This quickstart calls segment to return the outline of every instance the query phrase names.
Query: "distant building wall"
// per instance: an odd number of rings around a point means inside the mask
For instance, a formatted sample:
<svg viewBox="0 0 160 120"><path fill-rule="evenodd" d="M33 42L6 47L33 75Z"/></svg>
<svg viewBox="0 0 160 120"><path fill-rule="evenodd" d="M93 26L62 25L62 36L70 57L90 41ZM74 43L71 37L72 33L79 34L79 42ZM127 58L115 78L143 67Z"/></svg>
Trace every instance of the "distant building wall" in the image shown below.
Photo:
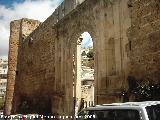
<svg viewBox="0 0 160 120"><path fill-rule="evenodd" d="M5 98L6 92L7 83L7 79L8 65L8 61L7 60L3 60L1 61L0 62L0 96L1 98Z"/></svg>
<svg viewBox="0 0 160 120"><path fill-rule="evenodd" d="M0 96L1 98L5 98L6 92L7 79L0 79Z"/></svg>
<svg viewBox="0 0 160 120"><path fill-rule="evenodd" d="M87 80L85 82L85 80L81 83L83 83L81 87L81 94L82 98L84 101L84 106L82 107L87 107L95 105L94 104L94 80L89 80L91 81Z"/></svg>
<svg viewBox="0 0 160 120"><path fill-rule="evenodd" d="M4 75L3 74L7 75L8 69L8 61L1 60L3 61L1 62L0 63L0 75Z"/></svg>

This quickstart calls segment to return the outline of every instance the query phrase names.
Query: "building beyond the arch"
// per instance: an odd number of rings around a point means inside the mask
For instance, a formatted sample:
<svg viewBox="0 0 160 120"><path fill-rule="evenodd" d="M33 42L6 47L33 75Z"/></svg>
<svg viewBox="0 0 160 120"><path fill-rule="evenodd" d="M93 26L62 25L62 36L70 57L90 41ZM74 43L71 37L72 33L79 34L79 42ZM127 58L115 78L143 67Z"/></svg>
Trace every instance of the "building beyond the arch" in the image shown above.
<svg viewBox="0 0 160 120"><path fill-rule="evenodd" d="M132 82L138 82L138 83L147 81L159 84L160 74L160 63L159 59L160 43L160 26L160 4L158 0L149 1L125 0L89 0L74 2L77 0L65 0L45 22L41 23L38 21L24 18L19 20L12 21L10 25L11 31L10 36L9 61L9 65L7 91L5 106L5 114L26 113L52 114L57 115L73 115L74 111L73 98L73 63L73 55L75 51L77 43L77 39L83 32L87 31L92 35L95 55L95 103L99 104L115 102L122 102L124 99L123 93L129 89L128 78L134 78ZM130 100L134 100L134 94L133 97L127 98Z"/></svg>

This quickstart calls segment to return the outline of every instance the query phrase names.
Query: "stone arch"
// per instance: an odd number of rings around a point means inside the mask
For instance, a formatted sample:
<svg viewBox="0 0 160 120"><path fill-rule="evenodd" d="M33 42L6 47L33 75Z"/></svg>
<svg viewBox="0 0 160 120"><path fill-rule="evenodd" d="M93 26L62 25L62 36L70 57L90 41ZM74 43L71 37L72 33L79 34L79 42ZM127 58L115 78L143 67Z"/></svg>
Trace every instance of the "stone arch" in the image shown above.
<svg viewBox="0 0 160 120"><path fill-rule="evenodd" d="M93 46L95 44L96 38L96 27L95 29L94 24L91 23L90 25L86 25L86 27L84 23L81 27L81 25L76 27L78 28L76 29L75 29L74 33L72 33L70 38L70 42L73 48L74 47L75 47L77 41L77 37L78 39L80 35L81 36L82 33L87 31L92 37L93 39Z"/></svg>
<svg viewBox="0 0 160 120"><path fill-rule="evenodd" d="M74 32L70 35L69 44L71 45L68 45L72 47L70 48L72 52L71 54L73 54L75 58L76 55L74 54L76 54L77 42L77 41L79 37L80 37L82 33L87 32L89 33L92 38L93 44L94 53L96 53L96 37L97 39L96 34L97 36L96 31L95 25L94 23L95 21L94 20L89 24L82 24L81 26L81 23L79 27L78 25ZM72 62L73 65L75 64L76 64L73 57L72 56L72 60L73 64ZM94 63L94 68L95 66L94 70L97 71L95 70L97 65L95 64L97 63ZM96 79L96 73L94 73L95 77L94 75L94 79ZM74 70L75 69L74 66L73 66L73 70L74 72L77 70ZM74 77L72 81L76 80L75 79ZM93 56L96 57L96 54ZM72 73L75 74L77 73ZM95 60L93 61L95 62ZM75 76L74 74L73 76ZM96 80L95 81L96 83Z"/></svg>

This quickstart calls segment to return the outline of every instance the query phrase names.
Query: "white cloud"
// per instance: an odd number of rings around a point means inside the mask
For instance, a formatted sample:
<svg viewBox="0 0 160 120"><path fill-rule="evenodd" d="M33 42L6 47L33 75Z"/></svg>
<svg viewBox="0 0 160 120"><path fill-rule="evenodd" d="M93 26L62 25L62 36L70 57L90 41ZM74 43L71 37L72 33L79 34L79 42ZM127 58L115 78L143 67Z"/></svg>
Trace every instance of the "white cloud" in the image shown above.
<svg viewBox="0 0 160 120"><path fill-rule="evenodd" d="M82 35L83 41L82 40L82 45L80 45L84 48L85 46L85 48L93 46L93 42L91 37L89 33L88 32L84 32Z"/></svg>
<svg viewBox="0 0 160 120"><path fill-rule="evenodd" d="M35 1L29 0L24 1L26 2L20 3L14 3L12 7L11 8L7 8L3 5L0 5L0 57L5 56L3 57L7 56L8 52L9 34L10 30L9 29L9 25L12 20L24 18L28 18L32 19L39 20L42 22L54 12L55 8L59 5L62 0L33 0Z"/></svg>

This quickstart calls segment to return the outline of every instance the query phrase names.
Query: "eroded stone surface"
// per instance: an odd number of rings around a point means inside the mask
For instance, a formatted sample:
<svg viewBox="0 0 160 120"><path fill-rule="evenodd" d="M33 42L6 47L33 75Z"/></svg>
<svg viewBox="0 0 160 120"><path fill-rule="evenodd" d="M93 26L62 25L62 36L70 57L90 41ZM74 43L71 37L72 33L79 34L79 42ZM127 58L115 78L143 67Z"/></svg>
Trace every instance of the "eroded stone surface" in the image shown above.
<svg viewBox="0 0 160 120"><path fill-rule="evenodd" d="M160 54L160 27L159 29L160 23L160 13L159 15L160 9L160 2L157 0L152 0L140 1L132 0L131 16L132 18L131 28L129 29L129 33L130 49L127 50L130 60L130 71L132 75L136 77L137 81L141 82L148 81L155 83L159 83L160 73L159 68L160 70L160 60L159 62Z"/></svg>
<svg viewBox="0 0 160 120"><path fill-rule="evenodd" d="M8 82L6 105L6 113L13 113L22 112L24 109L22 104L27 104L29 107L27 112L33 113L45 113L46 110L49 113L63 115L73 115L74 110L73 102L74 104L73 95L73 82L75 79L73 71L74 67L73 58L76 54L77 40L83 32L89 32L93 39L93 44L95 55L95 103L98 104L116 102L122 101L121 92L128 89L127 77L131 73L137 77L152 78L153 81L158 81L159 77L159 31L159 13L159 0L143 1L134 0L130 2L127 0L87 0L80 5L79 5L74 9L75 5L69 4L60 5L54 13L44 22L40 24L39 22L27 19L22 19L18 21L13 21L11 24L10 50ZM69 6L68 12L65 13L63 7ZM69 2L74 3L72 0Z"/></svg>

